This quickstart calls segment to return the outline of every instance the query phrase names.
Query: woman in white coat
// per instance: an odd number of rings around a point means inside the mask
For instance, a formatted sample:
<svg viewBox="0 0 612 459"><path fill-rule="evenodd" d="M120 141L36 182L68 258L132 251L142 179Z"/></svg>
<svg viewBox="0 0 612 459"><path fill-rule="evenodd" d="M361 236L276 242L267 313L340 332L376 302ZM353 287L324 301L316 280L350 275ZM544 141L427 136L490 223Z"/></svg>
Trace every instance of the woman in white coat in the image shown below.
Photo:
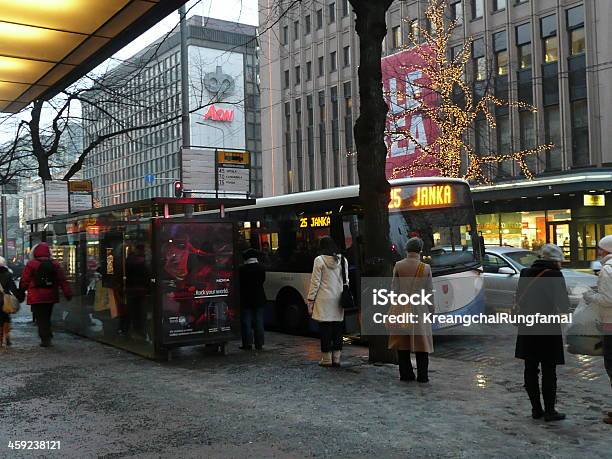
<svg viewBox="0 0 612 459"><path fill-rule="evenodd" d="M344 278L348 280L348 264L344 258L339 255L339 250L331 237L323 237L319 242L321 255L315 258L313 268L307 300L309 313L313 319L319 322L319 330L322 356L319 364L326 367L335 366L340 366L340 362L344 327L344 311L340 304L343 287L343 278L341 269L345 270Z"/></svg>

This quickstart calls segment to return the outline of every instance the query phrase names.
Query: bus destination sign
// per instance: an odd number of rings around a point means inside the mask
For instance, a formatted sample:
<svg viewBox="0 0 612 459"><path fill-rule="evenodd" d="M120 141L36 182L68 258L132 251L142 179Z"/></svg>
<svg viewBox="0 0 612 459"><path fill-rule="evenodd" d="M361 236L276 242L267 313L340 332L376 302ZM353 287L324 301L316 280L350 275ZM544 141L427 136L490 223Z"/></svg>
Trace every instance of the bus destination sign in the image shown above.
<svg viewBox="0 0 612 459"><path fill-rule="evenodd" d="M331 223L331 217L328 215L321 215L317 216L301 217L300 220L300 228L325 228L330 227Z"/></svg>
<svg viewBox="0 0 612 459"><path fill-rule="evenodd" d="M460 206L466 204L464 193L461 193L462 188L446 184L433 184L427 185L396 187L391 189L389 208L391 210L425 209Z"/></svg>

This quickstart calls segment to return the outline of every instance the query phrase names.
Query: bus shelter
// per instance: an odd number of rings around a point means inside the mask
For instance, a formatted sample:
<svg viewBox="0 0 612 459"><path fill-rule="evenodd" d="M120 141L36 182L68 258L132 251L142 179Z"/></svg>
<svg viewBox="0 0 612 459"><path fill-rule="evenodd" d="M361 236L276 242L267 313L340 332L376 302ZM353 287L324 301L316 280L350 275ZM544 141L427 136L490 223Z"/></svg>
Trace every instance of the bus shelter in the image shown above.
<svg viewBox="0 0 612 459"><path fill-rule="evenodd" d="M232 221L221 218L187 217L193 213L253 203L253 199L154 198L146 200L31 221L30 247L43 241L49 244L54 258L63 266L75 296L70 302L63 298L54 308L53 323L74 333L124 349L149 358L167 359L175 347L204 344L217 345L223 351L227 342L235 337L239 328L236 242L238 233Z"/></svg>

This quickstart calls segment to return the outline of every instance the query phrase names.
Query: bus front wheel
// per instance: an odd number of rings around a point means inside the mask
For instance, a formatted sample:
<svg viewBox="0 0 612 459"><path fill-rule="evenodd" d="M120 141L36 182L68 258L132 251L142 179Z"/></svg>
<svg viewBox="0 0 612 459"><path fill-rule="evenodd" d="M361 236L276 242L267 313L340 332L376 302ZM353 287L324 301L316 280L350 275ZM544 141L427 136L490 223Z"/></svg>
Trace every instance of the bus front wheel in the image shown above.
<svg viewBox="0 0 612 459"><path fill-rule="evenodd" d="M306 327L308 317L307 308L302 299L297 295L287 295L277 300L277 316L279 320L279 324L282 331L290 333L296 333L303 332Z"/></svg>

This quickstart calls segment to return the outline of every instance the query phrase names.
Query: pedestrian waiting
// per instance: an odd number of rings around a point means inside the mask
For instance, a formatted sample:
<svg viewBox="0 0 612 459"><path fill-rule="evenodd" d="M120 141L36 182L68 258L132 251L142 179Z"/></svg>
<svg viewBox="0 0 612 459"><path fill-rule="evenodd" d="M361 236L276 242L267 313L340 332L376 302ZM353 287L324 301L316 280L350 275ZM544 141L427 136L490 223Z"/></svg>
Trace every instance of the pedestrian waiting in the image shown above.
<svg viewBox="0 0 612 459"><path fill-rule="evenodd" d="M402 334L390 334L388 348L397 350L400 380L408 382L416 380L421 383L428 383L429 353L433 353L432 325L422 320L424 314L428 312L434 313L433 306L421 305L416 305L404 312L415 314L420 320L413 324L409 324L401 328ZM430 266L421 261L421 254L423 247L423 241L416 236L407 241L406 248L406 257L395 264L393 271L393 291L410 295L424 291L428 293L433 292L432 272ZM417 367L417 376L415 376L411 360L411 352L415 352Z"/></svg>
<svg viewBox="0 0 612 459"><path fill-rule="evenodd" d="M315 258L313 268L307 300L308 312L319 325L321 356L320 365L326 367L340 367L344 328L344 311L341 305L341 298L344 284L343 279L347 279L348 286L348 264L345 258L341 256L334 240L327 236L320 239L319 244L320 255Z"/></svg>
<svg viewBox="0 0 612 459"><path fill-rule="evenodd" d="M0 307L0 347L5 346L11 346L12 342L10 337L11 323L11 310L6 310L10 305L10 304L15 298L19 304L24 301L25 296L22 291L17 288L13 279L13 274L9 268L4 257L0 257L0 286L2 291L0 293L4 296L2 307Z"/></svg>
<svg viewBox="0 0 612 459"><path fill-rule="evenodd" d="M531 402L533 419L539 419L543 417L545 421L557 421L565 419L565 414L556 411L557 379L555 366L565 364L562 330L560 324L539 324L532 327L520 324L516 344L515 357L524 360L524 386ZM541 249L540 258L533 262L532 266L521 271L516 297L518 314L525 315L535 314L554 315L568 312L570 304L564 277L561 271L561 265L564 260L562 249L553 244L544 244ZM539 378L540 368L542 373L541 392ZM543 409L541 395L544 403Z"/></svg>
<svg viewBox="0 0 612 459"><path fill-rule="evenodd" d="M31 306L34 318L38 326L38 331L42 347L50 347L52 338L51 319L53 307L59 300L59 291L60 287L68 302L72 299L72 292L66 278L63 270L57 261L52 259L49 247L46 242L41 242L32 249L32 257L25 266L20 282L20 289L27 292L27 303Z"/></svg>
<svg viewBox="0 0 612 459"><path fill-rule="evenodd" d="M601 262L602 267L599 273L597 293L591 290L584 293L584 299L589 306L597 308L602 322L603 341L604 363L605 368L610 379L610 383L612 388L612 235L608 235L599 241L598 246L602 257ZM604 423L612 425L612 411L608 411L606 416L603 420Z"/></svg>
<svg viewBox="0 0 612 459"><path fill-rule="evenodd" d="M255 350L262 350L264 343L264 312L266 301L264 286L266 275L264 267L260 264L258 259L259 255L256 250L249 248L243 254L244 264L239 268L241 317L242 350L251 350L254 342Z"/></svg>

